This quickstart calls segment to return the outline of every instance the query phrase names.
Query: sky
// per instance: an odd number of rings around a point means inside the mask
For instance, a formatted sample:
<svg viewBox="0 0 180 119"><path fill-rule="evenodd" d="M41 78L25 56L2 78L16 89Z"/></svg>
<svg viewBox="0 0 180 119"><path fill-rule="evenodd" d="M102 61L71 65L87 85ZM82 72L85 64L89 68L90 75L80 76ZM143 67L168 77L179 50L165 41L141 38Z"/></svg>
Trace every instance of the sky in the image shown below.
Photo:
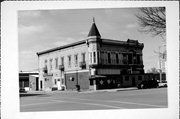
<svg viewBox="0 0 180 119"><path fill-rule="evenodd" d="M18 33L19 55L19 71L33 71L38 69L38 56L35 54L38 52L57 47L67 44L86 39L89 31L93 22L93 17L95 18L95 22L100 33L102 38L117 40L123 41L127 41L128 37L130 39L138 40L140 43L144 43L143 56L143 60L145 72L153 67L158 68L158 56L154 51L158 51L158 47L162 45L162 37L155 37L150 34L145 33L140 31L140 27L137 19L135 15L139 13L138 8L114 8L112 9L81 9L47 10L26 10L28 11L23 10L18 12Z"/></svg>

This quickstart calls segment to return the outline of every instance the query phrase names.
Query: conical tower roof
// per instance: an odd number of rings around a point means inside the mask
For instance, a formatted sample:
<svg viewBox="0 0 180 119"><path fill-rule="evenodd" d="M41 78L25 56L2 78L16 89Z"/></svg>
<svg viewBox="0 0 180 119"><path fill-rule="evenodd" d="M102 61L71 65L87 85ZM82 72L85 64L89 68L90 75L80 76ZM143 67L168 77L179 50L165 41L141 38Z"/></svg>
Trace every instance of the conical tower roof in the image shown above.
<svg viewBox="0 0 180 119"><path fill-rule="evenodd" d="M99 32L95 23L94 17L93 19L93 23L89 32L88 37L93 36L99 36L100 37L101 36Z"/></svg>

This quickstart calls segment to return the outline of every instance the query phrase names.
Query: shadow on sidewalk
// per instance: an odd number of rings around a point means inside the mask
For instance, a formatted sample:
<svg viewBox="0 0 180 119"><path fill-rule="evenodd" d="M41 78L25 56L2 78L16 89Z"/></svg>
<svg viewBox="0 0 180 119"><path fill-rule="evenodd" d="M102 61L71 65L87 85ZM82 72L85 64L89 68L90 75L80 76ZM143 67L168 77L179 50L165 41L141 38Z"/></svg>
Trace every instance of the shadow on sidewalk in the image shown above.
<svg viewBox="0 0 180 119"><path fill-rule="evenodd" d="M139 90L136 88L126 88L128 89L124 88L126 89L118 89L115 91L126 91L135 90Z"/></svg>
<svg viewBox="0 0 180 119"><path fill-rule="evenodd" d="M50 96L46 94L41 94L29 93L20 93L19 96L21 97L34 96L46 97Z"/></svg>

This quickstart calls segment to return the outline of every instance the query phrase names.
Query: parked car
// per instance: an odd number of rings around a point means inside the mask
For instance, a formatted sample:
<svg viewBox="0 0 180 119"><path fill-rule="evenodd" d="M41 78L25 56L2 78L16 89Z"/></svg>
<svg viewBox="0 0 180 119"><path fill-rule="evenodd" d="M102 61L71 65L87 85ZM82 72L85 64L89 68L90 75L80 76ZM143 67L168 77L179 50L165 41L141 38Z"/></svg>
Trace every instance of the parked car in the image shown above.
<svg viewBox="0 0 180 119"><path fill-rule="evenodd" d="M61 89L63 91L66 89L64 84L63 86L62 84Z"/></svg>
<svg viewBox="0 0 180 119"><path fill-rule="evenodd" d="M162 87L167 87L167 81L166 80L162 80L161 83L160 81L158 86L161 88Z"/></svg>
<svg viewBox="0 0 180 119"><path fill-rule="evenodd" d="M157 88L159 86L157 81L155 80L146 80L148 81L143 81L137 85L137 88L140 89L153 88Z"/></svg>
<svg viewBox="0 0 180 119"><path fill-rule="evenodd" d="M22 86L19 90L20 93L26 93L26 92L25 88L22 88Z"/></svg>

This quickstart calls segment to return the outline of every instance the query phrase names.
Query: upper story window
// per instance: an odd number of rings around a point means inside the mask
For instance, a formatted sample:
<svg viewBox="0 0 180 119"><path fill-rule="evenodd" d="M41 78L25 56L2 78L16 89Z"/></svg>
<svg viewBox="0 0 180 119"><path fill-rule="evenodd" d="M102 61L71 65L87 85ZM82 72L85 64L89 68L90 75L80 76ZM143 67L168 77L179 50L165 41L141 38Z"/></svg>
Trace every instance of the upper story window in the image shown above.
<svg viewBox="0 0 180 119"><path fill-rule="evenodd" d="M90 52L90 63L92 63L92 52Z"/></svg>
<svg viewBox="0 0 180 119"><path fill-rule="evenodd" d="M140 64L140 55L137 54L137 64Z"/></svg>
<svg viewBox="0 0 180 119"><path fill-rule="evenodd" d="M116 54L117 53L113 52L111 54L111 63L115 64L116 62Z"/></svg>
<svg viewBox="0 0 180 119"><path fill-rule="evenodd" d="M93 52L94 62L95 64L96 62L96 52Z"/></svg>
<svg viewBox="0 0 180 119"><path fill-rule="evenodd" d="M97 52L97 62L101 63L99 62L101 62L100 59L100 52Z"/></svg>
<svg viewBox="0 0 180 119"><path fill-rule="evenodd" d="M108 56L106 50L104 53L104 64L107 64L108 62L108 57L107 59Z"/></svg>
<svg viewBox="0 0 180 119"><path fill-rule="evenodd" d="M64 65L64 57L61 57L61 65Z"/></svg>
<svg viewBox="0 0 180 119"><path fill-rule="evenodd" d="M128 54L128 64L132 64L132 54Z"/></svg>
<svg viewBox="0 0 180 119"><path fill-rule="evenodd" d="M68 66L71 67L71 56L68 56Z"/></svg>
<svg viewBox="0 0 180 119"><path fill-rule="evenodd" d="M111 61L111 56L109 52L108 54L108 62L110 65Z"/></svg>
<svg viewBox="0 0 180 119"><path fill-rule="evenodd" d="M119 56L117 52L116 55L116 63L119 64Z"/></svg>
<svg viewBox="0 0 180 119"><path fill-rule="evenodd" d="M44 66L47 67L47 60L44 61Z"/></svg>
<svg viewBox="0 0 180 119"><path fill-rule="evenodd" d="M81 54L82 60L82 62L85 62L85 53L83 53Z"/></svg>
<svg viewBox="0 0 180 119"><path fill-rule="evenodd" d="M137 56L137 64L142 64L143 63L142 58L142 54L137 54L136 58Z"/></svg>
<svg viewBox="0 0 180 119"><path fill-rule="evenodd" d="M55 61L55 68L58 69L58 58L56 58Z"/></svg>
<svg viewBox="0 0 180 119"><path fill-rule="evenodd" d="M140 64L143 64L143 58L141 53L140 56Z"/></svg>
<svg viewBox="0 0 180 119"><path fill-rule="evenodd" d="M137 64L137 55L135 54L133 54L133 64Z"/></svg>
<svg viewBox="0 0 180 119"><path fill-rule="evenodd" d="M53 66L52 65L52 61L54 60L50 59L50 65L49 63L50 67L50 69L51 71Z"/></svg>
<svg viewBox="0 0 180 119"><path fill-rule="evenodd" d="M76 55L78 54L74 55L75 62L75 66L79 65L78 64L78 55Z"/></svg>
<svg viewBox="0 0 180 119"><path fill-rule="evenodd" d="M102 51L101 50L100 55L101 63L104 64L104 52Z"/></svg>
<svg viewBox="0 0 180 119"><path fill-rule="evenodd" d="M127 54L123 54L123 64L127 64Z"/></svg>

